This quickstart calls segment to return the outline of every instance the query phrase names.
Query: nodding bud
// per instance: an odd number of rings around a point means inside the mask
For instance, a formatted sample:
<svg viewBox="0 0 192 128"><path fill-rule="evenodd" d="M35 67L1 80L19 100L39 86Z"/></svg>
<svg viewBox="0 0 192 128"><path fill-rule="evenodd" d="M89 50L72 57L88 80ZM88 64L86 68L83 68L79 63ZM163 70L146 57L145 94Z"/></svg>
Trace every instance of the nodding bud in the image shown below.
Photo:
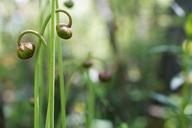
<svg viewBox="0 0 192 128"><path fill-rule="evenodd" d="M64 24L58 24L60 25L56 25L56 30L59 37L63 39L70 39L72 36L72 32L71 27L68 26Z"/></svg>
<svg viewBox="0 0 192 128"><path fill-rule="evenodd" d="M112 77L112 73L110 72L104 71L106 72L100 72L99 75L99 80L102 82L106 82L110 81Z"/></svg>
<svg viewBox="0 0 192 128"><path fill-rule="evenodd" d="M84 68L90 68L93 64L94 63L90 60L85 60L82 65Z"/></svg>
<svg viewBox="0 0 192 128"><path fill-rule="evenodd" d="M64 5L68 8L72 8L74 6L74 2L72 0L68 0L64 2Z"/></svg>
<svg viewBox="0 0 192 128"><path fill-rule="evenodd" d="M20 43L17 47L17 56L21 59L28 59L32 57L34 53L35 49L35 45L34 44L29 42L24 42L26 43Z"/></svg>

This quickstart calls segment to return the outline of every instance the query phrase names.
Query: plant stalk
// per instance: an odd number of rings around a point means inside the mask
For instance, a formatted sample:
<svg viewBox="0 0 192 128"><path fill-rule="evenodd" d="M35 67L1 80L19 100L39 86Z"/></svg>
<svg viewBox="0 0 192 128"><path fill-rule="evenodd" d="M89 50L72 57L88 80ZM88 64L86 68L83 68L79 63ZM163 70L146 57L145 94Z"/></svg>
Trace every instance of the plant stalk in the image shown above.
<svg viewBox="0 0 192 128"><path fill-rule="evenodd" d="M46 124L45 127L48 128L54 128L54 104L55 82L55 9L56 1L54 0L50 0L51 6L51 19L50 38L49 49L49 53L48 70L48 85L49 89L48 104L46 120Z"/></svg>
<svg viewBox="0 0 192 128"><path fill-rule="evenodd" d="M94 114L95 110L94 111L95 103L95 97L94 86L90 78L89 79L89 74L87 70L86 73L86 77L87 83L88 93L87 106L86 121L86 128L91 128L93 121L94 116L95 112Z"/></svg>
<svg viewBox="0 0 192 128"><path fill-rule="evenodd" d="M59 37L57 35L56 40L56 47L58 51L57 53L58 55L57 54L58 60L59 77L60 87L60 96L61 112L61 128L66 128L66 99L65 94L66 96L65 92L64 81L64 68L63 64L62 51L62 45ZM60 21L58 20L60 20L59 15L59 13L57 13L56 16L57 23L58 25ZM56 0L56 8L58 8L59 7L58 0Z"/></svg>

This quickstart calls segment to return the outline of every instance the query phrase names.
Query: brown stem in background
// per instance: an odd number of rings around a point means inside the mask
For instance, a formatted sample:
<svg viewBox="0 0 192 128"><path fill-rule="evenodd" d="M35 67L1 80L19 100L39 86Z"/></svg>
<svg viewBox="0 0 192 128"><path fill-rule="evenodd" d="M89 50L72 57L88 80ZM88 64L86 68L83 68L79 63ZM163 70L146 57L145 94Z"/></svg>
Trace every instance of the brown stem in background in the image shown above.
<svg viewBox="0 0 192 128"><path fill-rule="evenodd" d="M110 43L114 56L114 60L115 60L114 64L115 70L114 74L115 76L114 86L118 85L119 86L118 89L121 85L123 86L125 82L126 78L125 80L126 69L126 64L123 60L121 56L121 54L119 48L117 44L118 44L116 36L116 29L117 31L116 21L111 8L109 2L106 0L95 0L95 4L98 11L104 20L107 26L107 30L109 34L109 39Z"/></svg>
<svg viewBox="0 0 192 128"><path fill-rule="evenodd" d="M106 24L109 37L110 44L114 55L114 67L116 68L113 68L114 73L113 74L113 78L111 85L112 86L110 90L108 90L107 98L108 102L112 105L114 109L112 110L106 111L106 115L108 115L114 122L118 122L119 119L127 119L127 118L123 112L123 111L120 112L119 110L125 109L121 107L124 106L128 106L129 102L129 99L127 99L127 95L123 92L126 90L124 85L126 85L126 72L127 67L126 63L122 58L120 50L117 44L118 44L116 36L116 32L117 28L116 25L116 21L109 3L107 0L95 0L95 4L98 11L104 20ZM113 97L114 93L116 96L117 97L119 97L119 103L121 103L122 104L117 104Z"/></svg>
<svg viewBox="0 0 192 128"><path fill-rule="evenodd" d="M105 21L107 25L108 29L109 36L110 42L111 47L112 45L112 49L114 53L114 55L119 55L119 52L117 44L116 35L115 36L116 32L116 23L115 19L113 15L113 13L109 4L106 0L95 0L96 5L97 9L102 17Z"/></svg>

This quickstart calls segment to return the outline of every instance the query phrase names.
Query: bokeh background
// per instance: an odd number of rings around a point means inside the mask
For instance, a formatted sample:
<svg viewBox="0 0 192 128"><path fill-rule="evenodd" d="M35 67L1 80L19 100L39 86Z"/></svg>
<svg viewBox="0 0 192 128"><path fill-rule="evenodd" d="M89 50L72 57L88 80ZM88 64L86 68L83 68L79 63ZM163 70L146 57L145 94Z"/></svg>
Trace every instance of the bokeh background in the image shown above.
<svg viewBox="0 0 192 128"><path fill-rule="evenodd" d="M183 59L182 44L186 39L190 39L192 31L192 17L191 19L192 4L192 0L74 0L74 7L71 9L66 8L63 3L66 0L60 0L60 7L69 11L73 19L73 35L72 39L63 42L63 64L67 67L65 70L66 82L73 76L70 89L70 93L67 102L67 115L69 124L69 128L80 128L83 123L83 118L82 114L85 110L86 93L85 82L83 79L82 71L76 68L78 64L82 62L89 54L104 61L105 66L97 60L93 60L93 65L89 70L91 78L97 89L98 93L96 97L96 114L95 121L100 128L185 128L180 126L180 113L175 112L175 104L178 108L182 102L184 93L182 88L186 78L182 75L183 67ZM18 59L16 53L16 41L18 35L22 30L29 29L39 30L39 13L41 9L44 11L44 18L48 14L50 9L48 1L41 1L46 7L39 9L39 0L1 0L0 3L0 128L33 128L33 106L31 102L33 96L34 62L33 58L25 61ZM113 74L111 82L106 83L100 83L96 74L105 70L109 71ZM191 122L192 106L190 98L189 101L183 110L183 117L187 120L188 128L192 126ZM59 117L59 91L56 89L56 119ZM34 36L26 35L23 40L37 41ZM45 60L45 64L44 69L46 79L47 64L47 60ZM58 87L58 77L56 71L56 88ZM66 22L65 16L62 16L62 21ZM49 36L46 32L46 40L49 40ZM189 80L191 80L190 69L189 67ZM46 98L46 83L45 85L45 100Z"/></svg>

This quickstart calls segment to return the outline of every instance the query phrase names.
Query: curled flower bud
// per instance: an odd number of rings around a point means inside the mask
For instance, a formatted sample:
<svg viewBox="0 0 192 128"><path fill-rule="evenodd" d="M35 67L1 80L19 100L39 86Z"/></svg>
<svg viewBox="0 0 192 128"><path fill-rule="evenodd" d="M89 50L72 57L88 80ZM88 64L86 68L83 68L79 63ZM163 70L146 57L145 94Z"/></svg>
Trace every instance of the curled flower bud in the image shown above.
<svg viewBox="0 0 192 128"><path fill-rule="evenodd" d="M59 37L63 39L70 39L72 36L72 32L71 27L66 26L68 25L62 24L60 24L56 26L56 30Z"/></svg>
<svg viewBox="0 0 192 128"><path fill-rule="evenodd" d="M61 9L57 9L56 12L57 13L61 12L65 14L68 18L69 22L68 20L68 24L57 24L56 26L56 30L59 37L63 39L70 39L72 36L72 28L71 30L72 23L72 19L70 14L66 11Z"/></svg>
<svg viewBox="0 0 192 128"><path fill-rule="evenodd" d="M21 32L17 40L17 56L21 59L27 59L32 57L34 53L35 49L35 45L33 43L29 42L21 42L22 37L26 34L33 34L38 37L45 46L47 45L47 43L44 39L42 35L37 32L33 30L26 30L22 32Z"/></svg>
<svg viewBox="0 0 192 128"><path fill-rule="evenodd" d="M100 72L99 75L99 80L102 82L107 82L111 80L112 76L111 72L110 72L104 71L106 72Z"/></svg>
<svg viewBox="0 0 192 128"><path fill-rule="evenodd" d="M17 48L17 56L21 59L28 59L32 57L34 53L35 49L35 45L30 42L26 42L24 43L20 43Z"/></svg>
<svg viewBox="0 0 192 128"><path fill-rule="evenodd" d="M72 0L68 0L64 2L64 4L67 8L71 8L75 5L74 4Z"/></svg>
<svg viewBox="0 0 192 128"><path fill-rule="evenodd" d="M85 68L90 68L93 64L91 60L87 60L83 62L82 66Z"/></svg>

